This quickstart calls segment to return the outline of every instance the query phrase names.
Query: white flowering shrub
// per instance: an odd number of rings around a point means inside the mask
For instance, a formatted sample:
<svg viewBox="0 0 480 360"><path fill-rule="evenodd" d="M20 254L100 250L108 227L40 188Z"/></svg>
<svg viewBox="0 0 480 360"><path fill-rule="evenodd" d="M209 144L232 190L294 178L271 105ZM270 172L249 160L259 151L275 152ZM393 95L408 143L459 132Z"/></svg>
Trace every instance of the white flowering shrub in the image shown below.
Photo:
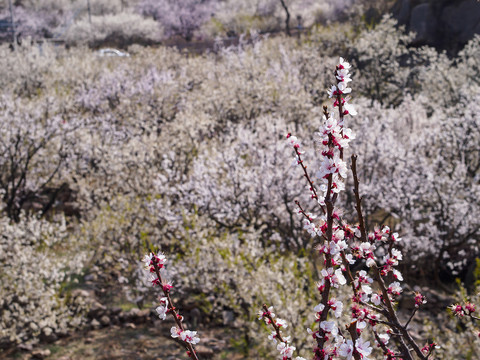
<svg viewBox="0 0 480 360"><path fill-rule="evenodd" d="M45 80L51 74L50 69L51 60L55 58L55 53L51 47L46 46L42 48L31 44L25 43L14 52L11 51L8 46L4 45L0 46L1 57L0 55L1 71L0 83L4 91L1 96L13 95L27 98L42 92L45 88Z"/></svg>
<svg viewBox="0 0 480 360"><path fill-rule="evenodd" d="M66 160L69 150L73 147L75 132L81 124L73 119L66 120L62 115L57 103L48 98L36 104L26 103L20 99L13 100L11 95L6 95L0 99L0 107L2 111L0 129L1 134L0 153L0 185L5 211L10 218L18 221L22 210L34 208L43 215L52 208L57 198L59 191L49 191L56 186L60 189L63 182L68 181L67 167Z"/></svg>
<svg viewBox="0 0 480 360"><path fill-rule="evenodd" d="M475 200L479 194L478 171L478 153L477 149L478 137L476 112L475 95L468 97L448 112L435 112L429 119L421 109L415 112L413 103L402 114L388 127L378 133L379 144L383 149L394 148L396 156L387 164L380 160L365 178L370 185L366 193L373 212L382 210L384 218L389 218L401 228L407 247L412 253L411 259L424 264L415 270L421 273L430 273L440 282L438 275L457 274L468 267L478 254L477 246L478 238L478 204ZM416 134L415 138L398 136L398 132L393 132L397 126L412 129ZM430 262L423 260L435 256L436 261ZM433 127L440 130L434 132Z"/></svg>
<svg viewBox="0 0 480 360"><path fill-rule="evenodd" d="M38 39L54 37L66 17L70 16L72 10L69 1L40 1L35 4L20 4L23 6L16 6L16 2L12 2L13 17L15 26L15 32L18 39L22 42L29 42L28 38ZM0 10L0 19L4 19L10 22L11 18L10 10L7 1ZM0 40L12 42L12 35L9 30L8 32L0 32Z"/></svg>
<svg viewBox="0 0 480 360"><path fill-rule="evenodd" d="M148 0L142 0L139 5L139 12L145 16L151 16L154 20L159 22L164 31L164 35L167 37L178 35L189 41L193 38L195 31L199 29L214 13L217 5L216 1L208 0L197 1L191 0L162 0L158 1Z"/></svg>
<svg viewBox="0 0 480 360"><path fill-rule="evenodd" d="M360 76L359 81L359 88L363 95L373 101L377 101L386 105L396 105L400 104L404 95L409 89L408 87L412 68L410 51L408 46L414 36L413 34L404 34L404 30L396 28L396 21L389 16L385 16L380 23L373 28L362 32L349 44L347 51L349 55L355 63Z"/></svg>
<svg viewBox="0 0 480 360"><path fill-rule="evenodd" d="M101 16L91 16L91 24L88 18L84 18L74 23L68 30L65 35L65 40L68 44L77 45L81 45L86 44L92 47L97 47L103 44L112 44L120 47L124 47L133 43L148 44L157 42L161 36L161 31L156 22L150 19L144 19L141 15L134 13L125 11L120 13Z"/></svg>
<svg viewBox="0 0 480 360"><path fill-rule="evenodd" d="M210 36L223 36L226 34L240 34L256 30L262 32L270 32L274 31L285 30L286 24L286 13L285 9L279 0L263 0L259 1L247 0L245 1L219 1L212 16L211 20L202 27L203 32ZM335 21L342 17L352 16L355 11L352 6L361 2L357 0L345 0L333 2L329 1L295 0L285 0L284 4L288 10L290 16L289 23L289 28L302 30L307 29L321 22L331 21Z"/></svg>
<svg viewBox="0 0 480 360"><path fill-rule="evenodd" d="M40 339L46 340L54 338L59 335L65 335L70 329L82 326L84 322L85 304L81 298L73 299L68 296L67 286L73 282L74 276L81 273L88 252L78 247L79 243L69 232L63 217L55 223L21 216L18 223L13 223L3 215L0 219L1 234L0 243L0 259L2 266L0 270L0 347L23 343L36 342ZM74 247L78 251L71 251Z"/></svg>

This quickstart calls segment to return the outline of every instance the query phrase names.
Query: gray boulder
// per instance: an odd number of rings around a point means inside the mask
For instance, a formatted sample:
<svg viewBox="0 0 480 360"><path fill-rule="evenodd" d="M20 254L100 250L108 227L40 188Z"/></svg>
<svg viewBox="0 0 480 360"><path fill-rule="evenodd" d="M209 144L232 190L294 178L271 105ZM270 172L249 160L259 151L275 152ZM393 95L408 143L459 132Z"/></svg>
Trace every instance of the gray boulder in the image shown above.
<svg viewBox="0 0 480 360"><path fill-rule="evenodd" d="M416 32L415 42L424 43L428 43L434 41L436 35L437 29L437 20L432 8L428 3L424 3L416 6L412 9L410 18L409 27L410 31Z"/></svg>
<svg viewBox="0 0 480 360"><path fill-rule="evenodd" d="M462 48L476 34L480 34L480 1L474 0L459 0L455 1L441 0L398 0L391 10L394 16L398 21L400 25L405 25L407 30L417 33L414 41L414 45L428 45L438 47L454 53Z"/></svg>
<svg viewBox="0 0 480 360"><path fill-rule="evenodd" d="M458 41L465 43L469 40L476 34L480 33L480 2L475 0L466 0L457 4L451 5L444 8L441 15L441 19L449 33L453 36L458 38Z"/></svg>

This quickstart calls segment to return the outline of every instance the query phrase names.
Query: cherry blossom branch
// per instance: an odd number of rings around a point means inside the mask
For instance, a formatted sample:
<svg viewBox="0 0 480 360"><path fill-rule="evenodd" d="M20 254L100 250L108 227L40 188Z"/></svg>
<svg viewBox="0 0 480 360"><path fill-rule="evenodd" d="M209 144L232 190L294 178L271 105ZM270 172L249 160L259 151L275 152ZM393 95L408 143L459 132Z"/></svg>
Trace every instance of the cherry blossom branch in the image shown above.
<svg viewBox="0 0 480 360"><path fill-rule="evenodd" d="M428 353L425 355L425 359L428 359L432 355L434 351L438 346L436 343L430 343L432 344L427 344L423 349L422 347L422 351Z"/></svg>
<svg viewBox="0 0 480 360"><path fill-rule="evenodd" d="M305 217L306 221L307 219L309 223L313 223L313 221L314 219L307 213L305 211L298 200L295 200L295 204L297 205L299 209L298 211L301 215ZM322 233L322 237L325 239L327 239L325 235L325 234Z"/></svg>
<svg viewBox="0 0 480 360"><path fill-rule="evenodd" d="M267 318L266 323L272 325L275 331L276 335L275 337L281 342L286 343L287 341L283 339L280 329L282 327L278 325L273 318L276 315L272 313L273 309L271 306L269 310L269 307L265 304L263 304L262 309L263 307L263 312L262 317L266 320Z"/></svg>
<svg viewBox="0 0 480 360"><path fill-rule="evenodd" d="M472 314L476 311L476 305L470 302L466 301L465 300L465 304L463 306L459 304L454 304L449 307L457 317L461 318L465 316L467 316L471 319L475 321L480 321L480 317L478 317Z"/></svg>
<svg viewBox="0 0 480 360"><path fill-rule="evenodd" d="M294 149L296 156L296 160L297 164L301 166L304 174L304 176L307 181L311 194L311 198L315 200L321 209L323 214L327 213L324 206L319 202L319 197L315 186L313 181L308 173L307 168L302 157L303 152L300 151L300 143L296 140L298 139L289 132L286 137L290 142ZM339 217L336 219L339 226L344 227L345 222ZM305 213L301 207L299 201L295 200L296 205L302 210L303 216ZM324 114L327 119L329 114L326 107L324 107ZM342 151L341 159L343 160L343 153ZM334 201L334 203L336 199L336 195ZM308 216L307 219L310 220Z"/></svg>
<svg viewBox="0 0 480 360"><path fill-rule="evenodd" d="M317 201L319 200L318 193L317 195L316 189L313 182L310 177L307 171L307 167L301 157L301 153L299 149L299 146L294 146L294 150L296 154L297 158L297 163L301 166L304 173L304 177L305 177L309 185L309 188L312 193L311 197ZM326 212L323 206L321 204L320 207L324 213ZM288 134L287 137L288 139Z"/></svg>
<svg viewBox="0 0 480 360"><path fill-rule="evenodd" d="M385 315L386 310L373 305L363 301L359 299L358 292L357 288L355 286L354 279L351 273L350 266L349 268L349 263L346 257L345 251L341 251L340 253L342 260L343 265L345 269L345 273L347 274L347 278L352 288L352 290L354 294L354 298L356 298L361 305L368 307L373 310L384 315ZM374 320L377 321L378 323L378 320Z"/></svg>
<svg viewBox="0 0 480 360"><path fill-rule="evenodd" d="M411 337L409 333L402 327L398 319L389 295L385 284L382 278L379 270L377 266L372 266L374 273L375 279L379 285L382 292L382 297L386 306L387 312L387 317L390 323L392 323L396 329L397 329L401 332L402 336L406 338L412 346L420 359L424 359L424 357L418 346ZM403 355L409 359L414 360L410 353L410 351L404 342L402 337L400 337L399 341L403 350Z"/></svg>
<svg viewBox="0 0 480 360"><path fill-rule="evenodd" d="M394 354L386 345L386 343L384 343L378 334L377 331L373 330L372 329L373 332L378 345L383 351L385 357L386 355L387 360L391 360L398 357L399 358L403 356L400 354Z"/></svg>
<svg viewBox="0 0 480 360"><path fill-rule="evenodd" d="M314 222L315 216L305 211L297 200L298 213L303 216L304 227L313 238L320 237L323 242L316 247L325 260L318 287L321 296L320 303L314 308L318 329L314 331L309 330L316 341L314 352L314 360L328 359L338 356L360 360L368 357L373 352L369 342L360 337L369 322L372 327L379 324L389 327L389 333L395 336L396 345L402 355L397 355L386 346L390 334L377 334L374 328L375 337L388 359L393 359L400 356L405 360L413 360L413 352L422 360L432 352L435 346L420 349L408 332L407 328L421 304L425 303L424 297L416 293L415 300L416 307L404 326L400 323L395 308L395 297L401 293L402 289L399 282L395 281L388 286L384 281L390 272L396 280L403 281L402 275L395 267L402 258L402 253L393 245L400 240L397 233L391 233L387 225L368 234L363 214L357 170L357 155L351 155L351 166L354 182L355 205L358 221L358 228L352 227L342 221L335 206L339 193L345 189L345 179L347 175L347 166L344 160L344 150L355 136L351 130L345 127L345 115L355 115L356 111L344 96L352 91L347 85L351 80L349 70L351 66L341 57L335 71L336 83L328 91L329 97L334 99L333 107L338 107L338 121L324 106L323 111L324 123L317 134L322 147L320 168L316 174L320 184L316 189L301 156L300 143L297 138L288 133L287 138L295 150L297 164L301 166L310 189L311 197L321 206L322 214L318 222ZM335 321L329 320L329 313L340 318L344 304L331 296L333 289L346 284L348 279L353 293L351 310L353 319L346 327L352 340L347 340ZM382 243L389 242L383 265L379 266L375 252L377 242ZM364 269L353 275L349 265L356 263L356 259L364 259L367 266L373 274L373 280ZM268 309L265 304L263 317L270 323L274 319L268 317ZM370 285L375 280L381 292L374 293ZM275 332L271 336L278 337L280 332L274 325Z"/></svg>
<svg viewBox="0 0 480 360"><path fill-rule="evenodd" d="M406 329L416 313L418 309L418 307L415 307L410 316L407 322L406 322L404 326L405 328Z"/></svg>
<svg viewBox="0 0 480 360"><path fill-rule="evenodd" d="M171 335L174 339L179 338L186 347L188 356L195 360L199 360L193 345L199 342L200 338L196 336L196 331L192 331L186 330L183 324L183 317L179 314L170 297L170 291L172 287L171 283L165 282L162 278L160 270L164 267L166 260L165 256L162 254L156 254L151 253L150 255L145 255L144 261L146 266L150 272L156 275L152 280L152 285L161 287L164 297L160 298L160 306L155 308L161 320L165 320L167 312L171 314L177 326L171 328Z"/></svg>
<svg viewBox="0 0 480 360"><path fill-rule="evenodd" d="M268 307L266 304L263 304L262 309L259 313L258 320L264 320L267 325L272 325L274 331L268 338L277 344L277 339L280 343L277 345L277 349L280 353L282 355L282 359L285 360L292 358L294 352L296 348L293 346L288 345L289 337L283 337L281 331L281 327L286 328L287 324L285 320L277 318L275 321L275 315L273 312L273 306ZM296 360L306 360L300 357L296 357Z"/></svg>
<svg viewBox="0 0 480 360"><path fill-rule="evenodd" d="M319 321L319 333L321 336L317 338L317 344L319 349L323 349L326 339L326 333L324 329L322 329L322 322L326 321L328 317L328 301L329 299L331 286L330 279L326 280L323 288L322 295L321 304L326 308L322 312ZM334 206L333 202L330 198L330 193L332 181L332 175L330 174L328 181L327 196L325 202L327 209L327 221L326 240L329 245L332 241L333 231L333 212ZM325 267L328 269L332 267L331 255L327 252L325 255Z"/></svg>

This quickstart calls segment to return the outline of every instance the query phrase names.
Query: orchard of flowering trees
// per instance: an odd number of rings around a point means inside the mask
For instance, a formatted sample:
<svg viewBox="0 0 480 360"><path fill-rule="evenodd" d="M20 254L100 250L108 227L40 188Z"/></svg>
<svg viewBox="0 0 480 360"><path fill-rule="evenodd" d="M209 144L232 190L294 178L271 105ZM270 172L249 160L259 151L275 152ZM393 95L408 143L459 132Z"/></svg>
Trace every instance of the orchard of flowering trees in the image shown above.
<svg viewBox="0 0 480 360"><path fill-rule="evenodd" d="M157 44L161 41L178 37L188 41L195 39L213 39L217 37L238 36L253 29L260 32L276 32L289 29L310 27L320 23L346 17L359 11L364 6L377 5L369 1L361 0L323 1L301 0L247 0L241 1L227 0L56 0L26 0L13 2L11 7L6 4L0 8L0 41L10 41L15 38L20 42L32 38L36 40L52 39L56 41L63 41L69 45L86 45L96 48L101 46L114 44L123 47L136 43L145 44ZM8 25L4 30L1 25Z"/></svg>
<svg viewBox="0 0 480 360"><path fill-rule="evenodd" d="M152 317L172 322L170 335L185 345L192 358L205 326L227 317L223 324L235 333L236 350L246 358L333 358L476 359L479 345L475 306L480 304L477 292L480 222L479 218L480 118L480 36L473 38L455 58L432 49L409 47L410 37L388 16L374 27L364 27L354 23L336 28L314 30L302 39L281 37L263 38L253 32L233 47L216 46L214 50L195 56L165 47L150 48L137 45L129 47L130 57L105 58L83 47L64 48L24 43L12 52L7 45L0 46L0 205L0 351L21 345L52 341L75 330L92 328L91 301L78 289L88 289L87 279L95 278L95 296L106 289L116 295L113 300L152 307ZM188 303L202 310L206 322L194 329L188 321ZM156 19L154 5L143 1L143 12Z"/></svg>

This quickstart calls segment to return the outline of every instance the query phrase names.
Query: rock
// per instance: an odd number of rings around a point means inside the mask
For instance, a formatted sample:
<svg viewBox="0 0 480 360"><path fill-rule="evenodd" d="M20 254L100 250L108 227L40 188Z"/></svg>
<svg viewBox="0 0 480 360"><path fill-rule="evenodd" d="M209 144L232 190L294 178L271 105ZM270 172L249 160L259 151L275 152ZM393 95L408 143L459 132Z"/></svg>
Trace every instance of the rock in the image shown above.
<svg viewBox="0 0 480 360"><path fill-rule="evenodd" d="M110 323L110 319L107 315L103 315L100 319L100 323L104 326L108 326Z"/></svg>
<svg viewBox="0 0 480 360"><path fill-rule="evenodd" d="M436 34L437 20L429 3L425 3L416 6L412 9L410 21L410 30L416 33L415 43L427 43L432 42L432 39L434 39Z"/></svg>
<svg viewBox="0 0 480 360"><path fill-rule="evenodd" d="M111 309L110 308L110 313L115 316L116 315L120 314L122 310L120 307L115 307Z"/></svg>
<svg viewBox="0 0 480 360"><path fill-rule="evenodd" d="M84 280L87 282L94 282L98 280L98 278L97 274L93 273L91 273L87 275L84 278Z"/></svg>
<svg viewBox="0 0 480 360"><path fill-rule="evenodd" d="M82 289L73 289L71 293L72 298L86 298L84 299L94 298L94 294L93 291L89 291Z"/></svg>
<svg viewBox="0 0 480 360"><path fill-rule="evenodd" d="M148 321L150 317L151 311L151 309L143 309L145 310L140 310L137 316L138 320L142 323L144 323Z"/></svg>
<svg viewBox="0 0 480 360"><path fill-rule="evenodd" d="M38 350L34 350L31 354L31 359L40 359L38 360L44 359L47 357L51 355L51 351L48 349L43 349L45 350L39 349Z"/></svg>
<svg viewBox="0 0 480 360"><path fill-rule="evenodd" d="M107 308L100 303L95 300L92 300L89 305L90 305L90 308L88 314L87 312L87 317L91 319L100 317L105 314Z"/></svg>
<svg viewBox="0 0 480 360"><path fill-rule="evenodd" d="M128 316L135 317L137 317L139 313L141 310L137 308L133 308L131 309L127 312Z"/></svg>
<svg viewBox="0 0 480 360"><path fill-rule="evenodd" d="M30 352L33 350L33 347L31 343L23 343L19 345L18 344L18 349Z"/></svg>
<svg viewBox="0 0 480 360"><path fill-rule="evenodd" d="M194 347L198 356L203 359L209 359L213 358L214 354L214 351L211 349L201 345L198 345Z"/></svg>
<svg viewBox="0 0 480 360"><path fill-rule="evenodd" d="M42 329L40 336L40 340L47 342L52 342L58 339L52 328L48 327L46 327Z"/></svg>
<svg viewBox="0 0 480 360"><path fill-rule="evenodd" d="M133 323L127 323L123 326L126 328L132 329L136 329L136 325Z"/></svg>
<svg viewBox="0 0 480 360"><path fill-rule="evenodd" d="M165 321L158 318L154 318L156 319L153 319L153 327L157 329L162 329L163 331L166 327L166 323Z"/></svg>
<svg viewBox="0 0 480 360"><path fill-rule="evenodd" d="M398 20L399 24L404 25L409 23L411 8L410 0L399 0L394 6L392 10L393 13L395 17Z"/></svg>
<svg viewBox="0 0 480 360"><path fill-rule="evenodd" d="M123 321L130 322L137 324L145 323L149 320L151 311L152 310L148 309L141 310L137 308L134 308L127 312L123 312L119 314L119 319Z"/></svg>
<svg viewBox="0 0 480 360"><path fill-rule="evenodd" d="M93 291L90 291L82 289L75 289L71 291L71 296L74 304L78 304L83 306L85 304L90 304L94 302L95 302L95 295Z"/></svg>
<svg viewBox="0 0 480 360"><path fill-rule="evenodd" d="M101 326L100 322L99 322L95 319L93 319L90 324L93 329L99 329Z"/></svg>
<svg viewBox="0 0 480 360"><path fill-rule="evenodd" d="M441 15L441 19L452 36L456 37L460 42L465 43L476 34L480 33L480 2L473 0L468 0L444 8Z"/></svg>
<svg viewBox="0 0 480 360"><path fill-rule="evenodd" d="M227 310L222 311L223 325L228 326L232 325L233 324L235 320L235 316L233 311Z"/></svg>
<svg viewBox="0 0 480 360"><path fill-rule="evenodd" d="M428 0L397 0L391 10L400 25L406 25L407 31L414 31L417 35L414 41L414 45L427 45L439 47L454 53L459 50L476 34L480 34L480 1L476 0L459 0L455 1L441 0L430 1Z"/></svg>

